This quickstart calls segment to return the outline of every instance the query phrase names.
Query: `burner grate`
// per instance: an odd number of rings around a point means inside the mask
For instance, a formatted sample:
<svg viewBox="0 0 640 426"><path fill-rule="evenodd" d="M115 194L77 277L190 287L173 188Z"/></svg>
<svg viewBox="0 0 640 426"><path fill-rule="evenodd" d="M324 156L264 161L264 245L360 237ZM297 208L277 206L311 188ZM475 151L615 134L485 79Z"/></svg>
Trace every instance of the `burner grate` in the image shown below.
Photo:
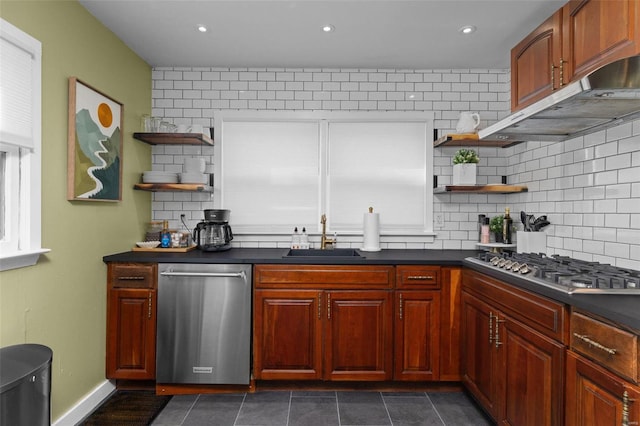
<svg viewBox="0 0 640 426"><path fill-rule="evenodd" d="M483 252L478 254L477 261L497 269L503 270L505 274L517 274L535 282L569 293L597 293L640 294L640 271L623 268L591 261L586 261L559 255L548 256L541 253L515 253L511 252L495 253Z"/></svg>

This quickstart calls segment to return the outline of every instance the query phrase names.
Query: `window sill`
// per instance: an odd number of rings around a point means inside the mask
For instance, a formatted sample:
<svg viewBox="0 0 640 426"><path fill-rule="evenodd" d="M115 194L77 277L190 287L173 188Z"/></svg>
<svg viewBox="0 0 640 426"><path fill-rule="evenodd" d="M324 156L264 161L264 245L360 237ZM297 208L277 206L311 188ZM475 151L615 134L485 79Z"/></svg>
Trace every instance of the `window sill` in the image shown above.
<svg viewBox="0 0 640 426"><path fill-rule="evenodd" d="M30 250L18 251L10 253L5 253L0 256L0 271L4 271L23 267L32 266L36 264L41 254L50 252L52 250L43 248L43 249Z"/></svg>

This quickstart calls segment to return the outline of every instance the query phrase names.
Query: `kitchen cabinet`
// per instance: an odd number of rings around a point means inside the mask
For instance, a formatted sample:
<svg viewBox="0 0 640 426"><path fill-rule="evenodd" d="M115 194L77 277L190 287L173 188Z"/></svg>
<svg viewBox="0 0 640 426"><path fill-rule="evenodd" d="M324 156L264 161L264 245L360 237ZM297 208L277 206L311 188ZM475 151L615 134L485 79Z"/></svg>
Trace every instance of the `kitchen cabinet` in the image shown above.
<svg viewBox="0 0 640 426"><path fill-rule="evenodd" d="M567 356L566 412L566 426L589 426L593 425L604 426L626 426L640 424L640 388L624 380L597 364L569 350Z"/></svg>
<svg viewBox="0 0 640 426"><path fill-rule="evenodd" d="M384 290L355 290L351 291L336 290L325 292L327 302L327 315L324 328L324 380L382 381L391 379L393 362L392 341L392 305L391 292Z"/></svg>
<svg viewBox="0 0 640 426"><path fill-rule="evenodd" d="M605 0L571 0L514 47L511 52L511 94L512 112L521 109L547 96L567 84L580 78L610 62L640 53L640 3L636 0L609 1Z"/></svg>
<svg viewBox="0 0 640 426"><path fill-rule="evenodd" d="M462 268L453 266L442 266L440 272L441 287L440 296L441 300L440 307L439 353L440 381L461 381L460 364L460 343L461 303Z"/></svg>
<svg viewBox="0 0 640 426"><path fill-rule="evenodd" d="M394 338L394 380L405 381L426 381L439 380L440 340L440 321L441 317L440 304L441 300L440 287L440 267L414 266L397 266L396 271L397 290L395 292Z"/></svg>
<svg viewBox="0 0 640 426"><path fill-rule="evenodd" d="M638 331L623 329L617 325L574 310L571 314L570 350L567 355L566 422L567 426L606 425L628 425L637 424L640 420L640 389L637 384L640 379L638 368Z"/></svg>
<svg viewBox="0 0 640 426"><path fill-rule="evenodd" d="M620 59L640 54L640 2L636 0L620 0L616 1L602 0L571 0L563 8L563 37L562 55L564 62L564 76L565 82L573 81L584 76L605 64Z"/></svg>
<svg viewBox="0 0 640 426"><path fill-rule="evenodd" d="M559 87L560 72L559 67L562 62L562 8L546 20L511 50L511 110L515 111L544 98Z"/></svg>
<svg viewBox="0 0 640 426"><path fill-rule="evenodd" d="M155 376L157 268L156 264L110 263L108 267L107 286L107 330L106 353L106 377L110 379L154 380Z"/></svg>
<svg viewBox="0 0 640 426"><path fill-rule="evenodd" d="M465 270L463 274L462 289L461 349L463 383L488 413L500 424L527 425L562 425L564 397L563 393L567 313L564 305L507 285L477 272Z"/></svg>
<svg viewBox="0 0 640 426"><path fill-rule="evenodd" d="M290 380L389 380L392 376L392 328L393 310L391 290L394 282L394 268L390 266L280 265L256 265L254 271L255 292L254 297L254 375L255 379Z"/></svg>

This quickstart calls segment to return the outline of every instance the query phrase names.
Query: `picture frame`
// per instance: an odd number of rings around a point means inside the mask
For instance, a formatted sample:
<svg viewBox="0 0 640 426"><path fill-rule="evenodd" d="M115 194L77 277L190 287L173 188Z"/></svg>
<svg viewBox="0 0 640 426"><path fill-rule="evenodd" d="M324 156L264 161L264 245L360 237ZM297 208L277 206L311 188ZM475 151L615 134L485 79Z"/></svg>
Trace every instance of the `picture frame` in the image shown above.
<svg viewBox="0 0 640 426"><path fill-rule="evenodd" d="M67 197L68 201L84 201L117 202L122 200L123 131L124 105L75 77L69 77L68 145L68 166Z"/></svg>

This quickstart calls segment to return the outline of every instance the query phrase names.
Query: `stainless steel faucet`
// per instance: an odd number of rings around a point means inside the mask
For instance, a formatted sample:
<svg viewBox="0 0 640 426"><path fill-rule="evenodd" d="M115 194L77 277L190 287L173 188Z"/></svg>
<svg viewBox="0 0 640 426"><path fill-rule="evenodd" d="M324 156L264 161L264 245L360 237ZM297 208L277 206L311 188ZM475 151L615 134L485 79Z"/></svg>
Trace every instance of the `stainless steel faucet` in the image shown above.
<svg viewBox="0 0 640 426"><path fill-rule="evenodd" d="M330 245L335 245L336 243L336 238L327 238L326 233L326 215L322 214L320 223L322 224L321 246L321 250L325 250L328 243Z"/></svg>

